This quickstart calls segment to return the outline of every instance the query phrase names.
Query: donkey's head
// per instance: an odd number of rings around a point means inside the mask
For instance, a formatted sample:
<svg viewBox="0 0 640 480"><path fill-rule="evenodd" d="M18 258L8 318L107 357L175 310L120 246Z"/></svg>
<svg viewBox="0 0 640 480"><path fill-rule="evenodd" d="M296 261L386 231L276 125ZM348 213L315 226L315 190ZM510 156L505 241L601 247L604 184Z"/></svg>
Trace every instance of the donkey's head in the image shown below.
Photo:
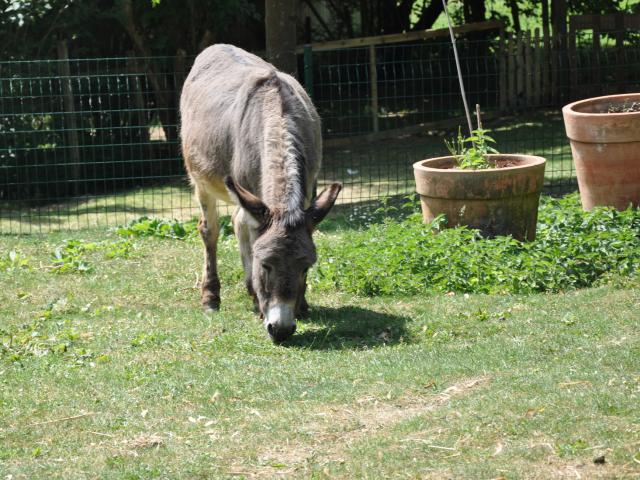
<svg viewBox="0 0 640 480"><path fill-rule="evenodd" d="M257 197L239 185L230 177L226 177L225 184L234 199L250 217L257 236L252 248L252 286L258 300L260 312L269 335L275 341L281 341L292 335L296 328L296 319L307 307L305 297L307 271L316 261L316 250L312 238L313 231L331 209L342 187L340 183L332 184L317 196L307 210L292 214L271 209Z"/></svg>

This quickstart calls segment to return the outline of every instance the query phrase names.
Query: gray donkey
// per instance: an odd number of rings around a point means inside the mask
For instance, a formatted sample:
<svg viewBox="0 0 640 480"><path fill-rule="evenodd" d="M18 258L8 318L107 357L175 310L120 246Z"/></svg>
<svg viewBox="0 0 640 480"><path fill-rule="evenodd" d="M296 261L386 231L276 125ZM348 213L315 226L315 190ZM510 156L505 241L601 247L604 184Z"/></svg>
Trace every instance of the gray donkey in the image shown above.
<svg viewBox="0 0 640 480"><path fill-rule="evenodd" d="M216 248L219 230L217 208L218 199L238 205L233 217L233 227L239 243L247 288L272 340L281 341L293 334L296 327L295 319L309 312L305 296L307 271L316 262L316 252L312 237L313 229L328 213L341 189L341 184L335 182L312 200L313 192L320 166L322 153L320 119L309 97L297 81L258 57L234 46L219 44L205 49L197 58L184 84L180 102L182 150L187 170L202 212L199 229L204 245L204 270L202 282L202 303L205 309L217 310L220 305L220 287L216 262Z"/></svg>

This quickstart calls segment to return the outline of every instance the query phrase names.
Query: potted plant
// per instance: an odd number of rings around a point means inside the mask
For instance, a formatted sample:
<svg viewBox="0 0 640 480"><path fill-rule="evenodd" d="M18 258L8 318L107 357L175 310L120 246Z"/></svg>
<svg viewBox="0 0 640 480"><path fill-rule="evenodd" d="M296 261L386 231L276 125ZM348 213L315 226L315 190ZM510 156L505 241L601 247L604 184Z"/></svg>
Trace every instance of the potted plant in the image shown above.
<svg viewBox="0 0 640 480"><path fill-rule="evenodd" d="M539 198L544 180L545 159L537 156L500 154L488 144L494 141L482 127L479 105L476 105L477 129L473 131L454 34L446 0L443 0L444 11L448 24L462 99L470 133L469 138L463 138L459 129L458 136L453 142L446 142L452 156L432 158L413 164L417 192L420 196L424 222L430 222L438 215L445 214L447 227L463 225L480 230L485 236L509 235L519 240L535 240Z"/></svg>
<svg viewBox="0 0 640 480"><path fill-rule="evenodd" d="M640 207L640 93L591 98L572 103L563 107L563 115L567 135L570 141L583 209L590 210L596 206L611 206L621 210L631 206Z"/></svg>
<svg viewBox="0 0 640 480"><path fill-rule="evenodd" d="M480 230L484 236L510 235L519 240L535 240L539 198L544 179L545 158L528 155L501 154L488 144L494 141L482 127L479 120L478 129L473 131L471 137L463 138L460 132L454 142L446 142L452 155L419 161L413 165L417 192L420 196L424 222L429 222L442 213L446 216L446 227L463 225Z"/></svg>

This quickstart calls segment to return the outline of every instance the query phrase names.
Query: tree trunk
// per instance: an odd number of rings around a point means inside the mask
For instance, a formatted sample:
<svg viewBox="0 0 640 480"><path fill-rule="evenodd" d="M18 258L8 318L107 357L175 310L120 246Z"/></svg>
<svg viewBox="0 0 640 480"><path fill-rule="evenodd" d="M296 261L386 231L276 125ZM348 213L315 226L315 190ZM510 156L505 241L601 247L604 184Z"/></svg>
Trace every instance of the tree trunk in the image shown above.
<svg viewBox="0 0 640 480"><path fill-rule="evenodd" d="M549 3L548 5L549 0L541 0L542 6L542 19L543 37L548 38L550 30L549 13Z"/></svg>
<svg viewBox="0 0 640 480"><path fill-rule="evenodd" d="M370 2L367 0L360 0L360 7L361 21L360 36L366 36L370 35L371 24L373 20L370 9Z"/></svg>
<svg viewBox="0 0 640 480"><path fill-rule="evenodd" d="M420 18L416 24L414 25L413 30L420 30L427 29L431 28L440 15L443 11L443 5L442 0L431 0L428 7L423 9Z"/></svg>
<svg viewBox="0 0 640 480"><path fill-rule="evenodd" d="M403 0L399 1L393 0L380 0L380 22L382 31L376 33L390 34L395 33L399 33L410 30L411 22L411 13L414 1L408 0Z"/></svg>
<svg viewBox="0 0 640 480"><path fill-rule="evenodd" d="M154 96L158 113L165 135L166 140L172 155L177 151L177 142L178 138L177 129L177 109L169 95L172 86L166 84L170 79L166 78L164 83L149 59L154 55L147 44L144 35L138 30L135 20L133 9L132 0L120 0L120 14L118 18L121 24L131 39L135 49L139 56L144 57L144 64L146 72L154 92Z"/></svg>
<svg viewBox="0 0 640 480"><path fill-rule="evenodd" d="M552 19L553 31L554 35L566 36L567 32L567 0L552 0L551 7L552 5Z"/></svg>
<svg viewBox="0 0 640 480"><path fill-rule="evenodd" d="M297 4L296 0L265 0L266 51L268 60L281 70L295 76L297 73L297 61L295 52L297 39L296 36L296 10Z"/></svg>
<svg viewBox="0 0 640 480"><path fill-rule="evenodd" d="M518 34L521 30L521 28L519 16L519 8L517 0L509 0L509 4L511 11L514 29ZM543 0L544 3L547 0Z"/></svg>
<svg viewBox="0 0 640 480"><path fill-rule="evenodd" d="M315 7L311 0L304 0L304 2L308 7L311 11L318 22L324 29L327 35L327 39L330 40L335 39L332 31L328 25L324 20L321 15ZM307 43L311 43L310 35Z"/></svg>
<svg viewBox="0 0 640 480"><path fill-rule="evenodd" d="M476 22L480 22L485 20L486 12L485 0L464 0L463 11L464 9L464 18L466 23Z"/></svg>

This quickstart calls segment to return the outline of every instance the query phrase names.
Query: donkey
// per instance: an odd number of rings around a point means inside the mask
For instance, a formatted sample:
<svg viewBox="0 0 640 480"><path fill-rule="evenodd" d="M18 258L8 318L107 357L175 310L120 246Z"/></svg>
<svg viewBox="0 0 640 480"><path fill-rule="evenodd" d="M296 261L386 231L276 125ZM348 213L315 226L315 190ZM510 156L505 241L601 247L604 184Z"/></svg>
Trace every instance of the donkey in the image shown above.
<svg viewBox="0 0 640 480"><path fill-rule="evenodd" d="M305 298L307 271L316 262L316 252L312 237L313 230L331 209L342 187L340 183L334 183L312 200L322 156L320 119L309 97L297 81L258 57L232 45L216 44L199 54L184 84L180 102L182 151L187 171L201 209L201 217L198 227L204 246L204 269L202 283L202 304L206 311L220 308L220 284L217 272L216 248L219 231L217 201L223 201L237 205L232 218L234 231L237 237L245 275L245 284L272 340L278 343L296 332L296 319L306 315L309 307Z"/></svg>

